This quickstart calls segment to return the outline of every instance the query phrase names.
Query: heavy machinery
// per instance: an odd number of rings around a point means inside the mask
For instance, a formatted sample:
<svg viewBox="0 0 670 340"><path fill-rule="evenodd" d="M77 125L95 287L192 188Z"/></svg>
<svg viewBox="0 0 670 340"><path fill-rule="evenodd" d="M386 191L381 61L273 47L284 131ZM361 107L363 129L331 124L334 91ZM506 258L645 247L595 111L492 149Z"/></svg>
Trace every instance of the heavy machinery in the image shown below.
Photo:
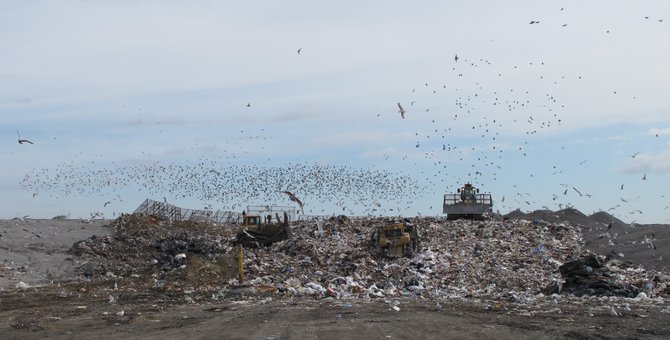
<svg viewBox="0 0 670 340"><path fill-rule="evenodd" d="M456 194L444 194L443 213L447 215L447 220L464 219L483 219L485 214L492 213L492 208L493 204L491 194L480 194L478 188L476 188L469 183L466 183L463 187L458 189Z"/></svg>
<svg viewBox="0 0 670 340"><path fill-rule="evenodd" d="M284 211L284 220L280 219L279 214L275 213L276 219L269 215L265 216L255 213L249 213L243 212L242 217L242 223L234 243L246 246L267 246L275 242L287 239L292 237L292 231L290 227L288 215Z"/></svg>
<svg viewBox="0 0 670 340"><path fill-rule="evenodd" d="M390 223L380 226L377 229L373 234L373 240L381 256L386 257L390 257L411 256L412 254L420 249L420 238L417 227L408 222L407 221Z"/></svg>

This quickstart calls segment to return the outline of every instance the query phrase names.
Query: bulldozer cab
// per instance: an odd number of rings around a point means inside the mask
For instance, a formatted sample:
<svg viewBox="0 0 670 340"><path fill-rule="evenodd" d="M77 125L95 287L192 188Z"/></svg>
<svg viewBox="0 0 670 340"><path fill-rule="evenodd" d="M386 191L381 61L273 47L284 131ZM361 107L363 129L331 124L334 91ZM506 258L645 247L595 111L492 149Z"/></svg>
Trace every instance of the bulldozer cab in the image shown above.
<svg viewBox="0 0 670 340"><path fill-rule="evenodd" d="M461 201L468 203L477 203L477 199L476 195L479 191L480 190L475 188L470 184L466 184L461 188L456 191L461 194L460 195Z"/></svg>
<svg viewBox="0 0 670 340"><path fill-rule="evenodd" d="M243 214L242 226L260 226L261 222L261 218L260 215L256 214Z"/></svg>

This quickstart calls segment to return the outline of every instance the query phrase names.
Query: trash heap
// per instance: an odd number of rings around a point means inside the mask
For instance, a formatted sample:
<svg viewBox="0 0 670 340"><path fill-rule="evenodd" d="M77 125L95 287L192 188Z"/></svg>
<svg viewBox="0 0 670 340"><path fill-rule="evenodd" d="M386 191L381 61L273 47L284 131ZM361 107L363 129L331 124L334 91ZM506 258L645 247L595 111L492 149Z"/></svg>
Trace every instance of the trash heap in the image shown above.
<svg viewBox="0 0 670 340"><path fill-rule="evenodd" d="M643 292L651 297L669 293L666 278L638 267L626 267L623 263L614 264L582 250L580 229L566 224L524 220L446 221L430 218L415 218L410 221L420 232L421 250L411 257L389 258L380 257L373 234L377 227L394 221L382 218L350 219L342 216L325 221L300 221L291 223L293 237L264 247L245 247L243 261L245 283L255 292L280 297L388 298L394 297L518 299L539 294L567 293L578 295L610 295L631 296ZM80 275L92 280L114 277L131 277L151 288L207 287L231 294L238 287L234 241L238 226L212 223L166 222L150 216L124 215L110 225L117 231L114 236L90 239L76 243L70 250L82 263L79 268ZM597 277L588 276L580 280L589 267ZM599 265L588 262L595 258ZM581 287L587 281L592 286Z"/></svg>
<svg viewBox="0 0 670 340"><path fill-rule="evenodd" d="M94 236L86 240L77 242L69 249L69 253L78 257L80 264L75 272L87 279L126 277L145 278L148 273L154 282L165 282L170 279L177 280L184 275L183 271L188 264L192 266L203 262L208 267L216 267L208 263L215 260L217 256L232 253L232 241L234 234L232 228L222 228L216 223L186 222L168 222L157 217L148 215L133 214L120 216L109 226L115 230L114 236L98 237ZM221 232L228 230L228 235Z"/></svg>
<svg viewBox="0 0 670 340"><path fill-rule="evenodd" d="M558 268L564 280L563 284L548 287L549 293L557 293L564 292L578 296L616 296L632 298L654 296L656 292L652 287L660 283L661 294L667 294L667 283L662 282L662 275L652 271L645 277L641 278L637 275L629 275L633 273L643 273L645 269L632 267L618 260L610 260L606 257L593 254L589 254L566 263ZM631 278L637 282L631 282Z"/></svg>

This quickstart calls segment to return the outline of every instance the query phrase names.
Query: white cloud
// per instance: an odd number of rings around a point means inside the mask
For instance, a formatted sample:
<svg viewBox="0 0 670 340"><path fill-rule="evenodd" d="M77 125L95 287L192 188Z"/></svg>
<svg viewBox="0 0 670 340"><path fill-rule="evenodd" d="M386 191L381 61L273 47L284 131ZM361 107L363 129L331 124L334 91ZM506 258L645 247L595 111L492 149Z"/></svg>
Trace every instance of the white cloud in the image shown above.
<svg viewBox="0 0 670 340"><path fill-rule="evenodd" d="M368 132L363 130L355 130L344 132L334 133L320 137L316 137L314 142L317 144L328 147L342 147L354 145L367 145L371 144L375 145L387 143L391 141L390 135L386 132L372 131Z"/></svg>
<svg viewBox="0 0 670 340"><path fill-rule="evenodd" d="M368 150L364 151L361 155L364 157L371 158L385 158L399 154L398 153L398 148L388 147L387 148L377 149Z"/></svg>
<svg viewBox="0 0 670 340"><path fill-rule="evenodd" d="M641 173L645 172L656 173L663 173L670 172L670 148L669 148L655 154L640 153L634 158L628 159L625 164L618 168L617 171L623 173Z"/></svg>
<svg viewBox="0 0 670 340"><path fill-rule="evenodd" d="M657 136L665 136L670 135L670 128L653 128L649 131L652 135Z"/></svg>

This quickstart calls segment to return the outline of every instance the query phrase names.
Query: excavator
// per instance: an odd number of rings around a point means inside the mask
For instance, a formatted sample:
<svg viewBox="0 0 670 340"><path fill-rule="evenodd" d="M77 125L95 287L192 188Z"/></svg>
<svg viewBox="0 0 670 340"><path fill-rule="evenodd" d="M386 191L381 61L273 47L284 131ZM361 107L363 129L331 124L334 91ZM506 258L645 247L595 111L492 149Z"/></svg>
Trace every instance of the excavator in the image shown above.
<svg viewBox="0 0 670 340"><path fill-rule="evenodd" d="M480 194L478 188L475 188L471 183L467 183L458 189L456 194L445 194L443 204L443 213L447 215L447 220L466 219L483 219L485 214L492 213L492 208L493 204L491 194Z"/></svg>

